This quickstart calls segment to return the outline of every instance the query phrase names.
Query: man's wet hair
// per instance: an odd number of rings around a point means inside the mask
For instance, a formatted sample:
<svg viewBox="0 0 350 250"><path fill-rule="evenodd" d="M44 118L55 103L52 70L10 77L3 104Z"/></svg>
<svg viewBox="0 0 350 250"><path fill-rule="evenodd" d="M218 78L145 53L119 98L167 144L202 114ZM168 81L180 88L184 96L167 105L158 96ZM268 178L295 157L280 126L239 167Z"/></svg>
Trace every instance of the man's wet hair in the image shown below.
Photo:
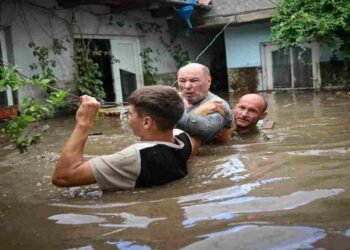
<svg viewBox="0 0 350 250"><path fill-rule="evenodd" d="M156 121L157 128L162 131L168 130L173 128L183 115L184 111L184 103L182 99L175 89L168 86L158 85L148 86L142 87L136 90L129 96L128 101L129 104L134 106L136 112L142 117L149 116Z"/></svg>

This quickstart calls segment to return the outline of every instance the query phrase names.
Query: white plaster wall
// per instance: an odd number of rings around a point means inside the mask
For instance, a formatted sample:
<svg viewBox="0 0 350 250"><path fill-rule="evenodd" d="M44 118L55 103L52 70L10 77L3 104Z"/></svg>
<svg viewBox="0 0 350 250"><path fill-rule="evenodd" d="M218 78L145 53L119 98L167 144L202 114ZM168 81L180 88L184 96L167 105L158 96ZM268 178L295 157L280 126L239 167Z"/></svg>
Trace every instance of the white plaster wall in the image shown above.
<svg viewBox="0 0 350 250"><path fill-rule="evenodd" d="M81 36L92 38L111 38L119 36L134 36L139 37L140 41L141 50L150 46L156 53L158 48L159 54L154 53L151 57L158 57L159 61L152 65L158 68L158 73L171 73L176 72L176 64L174 60L161 43L159 37L162 36L168 41L170 40L167 23L165 19L159 18L155 19L150 16L149 12L141 10L124 13L112 14L97 16L90 12L102 14L111 12L108 7L92 5L80 6L74 9L57 9L53 11L40 8L24 3L20 4L14 1L6 1L1 4L1 10L0 25L11 26L14 59L15 63L24 74L31 75L35 73L29 69L29 65L36 61L32 54L32 50L28 45L30 41L34 41L37 45L52 48L54 38L62 40L68 51L62 51L61 55L55 57L51 51L51 57L56 60L57 65L54 69L55 76L63 82L59 85L62 88L68 88L62 83L72 79L73 69L73 64L72 57L74 53L72 44L73 38ZM181 44L183 50L189 50L191 59L193 61L215 35L207 32L201 33L195 33L190 30L190 36L176 39L174 44ZM138 22L150 22L159 24L161 27L161 32L143 33L134 25ZM32 88L30 89L26 88L19 90L19 97L20 101L24 96L31 96L42 97L42 93ZM200 58L199 62L209 65L210 60L215 52L212 47ZM57 5L55 0L39 1L41 0L31 0L33 3L50 8ZM124 21L124 26L120 27L117 22Z"/></svg>
<svg viewBox="0 0 350 250"><path fill-rule="evenodd" d="M1 25L7 26L11 26L11 31L13 46L14 63L18 68L21 73L30 76L36 73L36 72L30 70L29 65L37 62L32 53L32 49L28 47L30 42L34 41L37 45L51 48L53 43L53 38L65 40L65 38L69 38L69 33L66 24L59 19L54 17L51 13L32 7L26 4L20 4L13 1L8 1L1 5ZM72 46L68 43L64 43L65 47L67 47L67 51L63 51L62 55L58 56L51 55L51 59L55 59L57 63L55 70L55 76L60 80L65 81L71 78L72 68L71 56L72 54ZM19 90L18 93L19 100L27 96L42 99L44 93L33 87L26 87ZM35 1L42 5L50 6L50 1ZM60 87L63 87L61 82Z"/></svg>

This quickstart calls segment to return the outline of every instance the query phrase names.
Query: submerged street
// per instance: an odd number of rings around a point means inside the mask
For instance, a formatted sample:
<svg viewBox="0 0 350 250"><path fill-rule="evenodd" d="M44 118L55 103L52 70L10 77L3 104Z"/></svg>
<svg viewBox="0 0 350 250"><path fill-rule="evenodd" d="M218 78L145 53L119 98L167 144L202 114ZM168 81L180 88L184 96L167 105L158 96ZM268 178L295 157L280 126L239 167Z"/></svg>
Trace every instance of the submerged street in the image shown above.
<svg viewBox="0 0 350 250"><path fill-rule="evenodd" d="M54 187L51 183L51 176L60 152L74 125L74 116L57 118L49 121L50 129L41 142L22 155L13 148L2 134L0 140L0 249L202 249L350 249L350 96L348 92L278 92L263 94L268 102L268 114L266 119L276 121L273 129L263 130L261 134L245 138L237 138L230 144L202 146L198 155L189 162L189 175L185 178L160 187L114 192L103 192L95 186L67 189ZM137 141L128 127L127 121L114 117L99 116L93 132L97 135L90 136L85 152L86 158L115 152ZM238 99L229 97L230 106Z"/></svg>

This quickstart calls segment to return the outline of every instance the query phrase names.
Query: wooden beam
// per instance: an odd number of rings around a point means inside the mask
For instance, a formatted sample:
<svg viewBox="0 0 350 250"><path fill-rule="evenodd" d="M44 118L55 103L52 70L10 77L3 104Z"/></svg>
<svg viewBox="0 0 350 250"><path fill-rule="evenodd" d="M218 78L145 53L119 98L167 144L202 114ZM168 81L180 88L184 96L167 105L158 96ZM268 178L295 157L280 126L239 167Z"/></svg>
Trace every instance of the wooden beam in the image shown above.
<svg viewBox="0 0 350 250"><path fill-rule="evenodd" d="M219 27L224 25L230 22L233 24L243 23L269 19L276 13L276 9L264 9L266 10L261 10L243 13L239 13L230 15L201 18L198 19L193 21L195 30L196 29L201 29Z"/></svg>

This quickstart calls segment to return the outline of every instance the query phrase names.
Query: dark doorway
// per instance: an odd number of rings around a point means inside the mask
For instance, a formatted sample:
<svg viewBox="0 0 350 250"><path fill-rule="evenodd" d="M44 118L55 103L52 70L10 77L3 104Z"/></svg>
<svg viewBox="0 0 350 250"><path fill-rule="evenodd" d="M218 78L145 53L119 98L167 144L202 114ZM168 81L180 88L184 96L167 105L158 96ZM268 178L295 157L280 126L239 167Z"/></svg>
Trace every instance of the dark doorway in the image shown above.
<svg viewBox="0 0 350 250"><path fill-rule="evenodd" d="M94 62L98 64L100 73L97 78L103 82L103 86L106 96L105 101L112 102L116 100L114 89L113 81L112 68L112 61L110 45L110 41L107 39L83 39L84 45L92 51L98 51L101 53L93 53L91 58Z"/></svg>
<svg viewBox="0 0 350 250"><path fill-rule="evenodd" d="M1 91L0 94L0 107L4 107L8 105L7 96L6 89L5 91ZM2 50L1 43L0 44L0 57L1 61L0 62L0 66L3 66L2 60L3 60L2 54Z"/></svg>
<svg viewBox="0 0 350 250"><path fill-rule="evenodd" d="M224 36L222 33L217 39L215 42L214 50L216 50L213 52L215 56L213 58L210 65L210 69L212 78L212 81L211 90L216 91L223 92L227 92L228 90L228 82L227 67L226 58L225 43Z"/></svg>

